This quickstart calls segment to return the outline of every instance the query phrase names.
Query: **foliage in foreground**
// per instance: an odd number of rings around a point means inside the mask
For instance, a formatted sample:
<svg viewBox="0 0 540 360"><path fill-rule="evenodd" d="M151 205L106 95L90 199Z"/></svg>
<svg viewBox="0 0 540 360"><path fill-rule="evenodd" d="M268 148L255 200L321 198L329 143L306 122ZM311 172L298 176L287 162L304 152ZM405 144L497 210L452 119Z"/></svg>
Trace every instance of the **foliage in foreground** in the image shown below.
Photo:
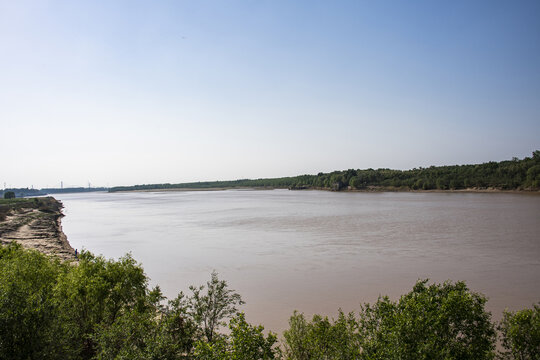
<svg viewBox="0 0 540 360"><path fill-rule="evenodd" d="M221 344L227 353L238 354L265 354L263 358L272 359L274 353L275 335L264 336L262 327L254 328L247 324L242 314L237 314L237 306L243 303L239 294L229 289L226 282L218 279L217 274L213 273L211 279L205 286L191 287L192 295L180 294L164 306L165 299L159 288L150 289L142 268L129 254L116 261L108 260L85 251L81 252L78 264L63 263L32 250L24 250L18 245L12 244L6 247L0 247L0 359L176 359L209 358L194 355L195 348L202 349ZM226 319L230 319L231 335L216 334ZM251 358L247 355L234 359Z"/></svg>
<svg viewBox="0 0 540 360"><path fill-rule="evenodd" d="M309 322L302 314L294 313L284 334L283 352L274 333L265 334L263 327L250 325L238 308L244 301L213 273L206 286L190 287L190 294L179 293L176 298L167 302L158 287L151 289L141 266L129 254L117 260L108 260L83 251L77 265L62 262L14 244L0 248L0 359L233 359L237 360L265 359L491 359L495 357L495 329L485 308L485 296L470 291L463 282L430 285L425 281L419 281L410 292L394 302L383 296L374 304L363 305L358 314L340 312L336 320L316 315ZM499 355L505 359L539 359L540 330L540 306L514 313L506 312L500 326L505 351ZM225 333L218 331L228 321L229 332Z"/></svg>
<svg viewBox="0 0 540 360"><path fill-rule="evenodd" d="M501 357L505 359L536 360L540 360L540 303L529 309L524 309L520 311L514 312L505 311L503 318L499 326L502 335L502 339L505 350Z"/></svg>
<svg viewBox="0 0 540 360"><path fill-rule="evenodd" d="M382 297L373 305L365 304L357 316L352 313L346 315L341 312L334 322L316 315L311 322L307 322L303 315L295 314L290 321L290 329L285 332L287 352L290 359L453 359L492 359L494 355L495 332L488 313L484 309L485 297L469 291L463 282L427 285L427 280L417 282L411 292L401 297L397 302L393 302L387 297Z"/></svg>

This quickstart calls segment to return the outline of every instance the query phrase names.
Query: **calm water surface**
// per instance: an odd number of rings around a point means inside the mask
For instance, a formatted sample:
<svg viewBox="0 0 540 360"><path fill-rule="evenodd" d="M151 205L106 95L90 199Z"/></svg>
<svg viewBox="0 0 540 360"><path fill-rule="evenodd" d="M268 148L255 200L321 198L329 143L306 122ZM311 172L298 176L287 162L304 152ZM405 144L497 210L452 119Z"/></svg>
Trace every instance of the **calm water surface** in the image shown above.
<svg viewBox="0 0 540 360"><path fill-rule="evenodd" d="M361 302L375 302L380 293L395 298L411 289L417 279L428 278L440 282L446 280L465 280L472 290L484 293L489 299L488 308L497 320L505 307L516 310L540 301L540 196L515 194L415 193L345 193L275 190L269 191L230 190L226 191L60 194L55 196L65 204L63 227L73 247L116 258L130 251L142 264L153 285L159 284L166 295L172 297L192 284L204 284L213 269L244 297L248 320L276 331L286 329L289 315L296 309L308 314L321 313L334 316L339 308L349 311L358 309Z"/></svg>

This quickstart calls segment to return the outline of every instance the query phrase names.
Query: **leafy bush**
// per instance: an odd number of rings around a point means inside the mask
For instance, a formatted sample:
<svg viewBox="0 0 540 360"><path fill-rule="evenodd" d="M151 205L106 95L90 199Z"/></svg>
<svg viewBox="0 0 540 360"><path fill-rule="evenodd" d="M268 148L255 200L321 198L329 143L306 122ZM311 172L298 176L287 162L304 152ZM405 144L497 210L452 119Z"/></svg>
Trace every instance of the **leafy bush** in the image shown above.
<svg viewBox="0 0 540 360"><path fill-rule="evenodd" d="M504 311L503 319L499 325L499 329L502 335L502 344L506 351L501 354L501 358L506 359L531 360L536 360L540 359L540 304L530 309L525 309L515 312Z"/></svg>
<svg viewBox="0 0 540 360"><path fill-rule="evenodd" d="M243 313L239 313L232 318L229 323L230 335L218 337L215 341L211 342L200 341L196 343L195 354L196 359L213 360L271 360L280 358L280 350L275 347L277 340L276 334L270 333L266 336L264 334L264 327L260 326L253 326L247 323Z"/></svg>
<svg viewBox="0 0 540 360"><path fill-rule="evenodd" d="M392 303L386 298L382 298L373 306L365 305L360 315L360 324L363 350L368 354L373 354L373 358L403 359L490 359L494 357L495 330L490 320L490 314L483 309L487 300L484 296L470 291L463 282L427 285L427 280L417 282L411 292L401 297L398 302Z"/></svg>
<svg viewBox="0 0 540 360"><path fill-rule="evenodd" d="M357 359L361 357L361 341L358 329L358 323L353 313L345 315L340 309L338 319L331 321L326 317L318 315L314 315L312 321L308 322L303 315L295 312L289 321L290 328L284 332L285 344L285 352L288 359L296 359L300 360L315 359Z"/></svg>
<svg viewBox="0 0 540 360"><path fill-rule="evenodd" d="M36 251L24 251L19 244L12 244L5 247L0 246L0 359L24 359L53 358L58 349L57 338L59 333L57 317L58 309L54 296L56 281L60 274L67 271L67 267L56 261L50 260Z"/></svg>
<svg viewBox="0 0 540 360"><path fill-rule="evenodd" d="M495 330L490 320L490 314L484 310L486 299L482 295L469 291L463 282L427 285L427 280L417 282L411 292L401 297L399 301L393 302L387 297L381 297L374 305L364 304L357 319L352 313L346 316L341 311L337 320L331 321L316 315L311 322L307 322L302 315L294 314L290 321L290 329L284 333L288 358L297 360L312 359L469 359L494 359Z"/></svg>

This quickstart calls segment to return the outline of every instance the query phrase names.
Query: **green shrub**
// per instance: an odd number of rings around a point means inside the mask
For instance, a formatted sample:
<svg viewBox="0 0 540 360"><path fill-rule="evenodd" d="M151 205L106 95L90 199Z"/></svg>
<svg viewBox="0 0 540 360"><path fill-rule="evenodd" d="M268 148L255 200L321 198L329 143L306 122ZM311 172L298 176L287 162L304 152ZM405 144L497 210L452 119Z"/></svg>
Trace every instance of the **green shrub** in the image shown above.
<svg viewBox="0 0 540 360"><path fill-rule="evenodd" d="M195 350L195 358L203 360L266 360L279 359L281 354L279 348L276 348L277 336L270 332L267 337L264 334L264 327L260 326L253 326L247 323L243 313L239 313L230 320L229 325L230 335L217 337L213 342L198 341Z"/></svg>
<svg viewBox="0 0 540 360"><path fill-rule="evenodd" d="M501 331L503 348L507 350L500 355L505 359L536 360L540 359L540 304L530 309L525 309L515 312L504 311L503 319L499 325L499 330Z"/></svg>
<svg viewBox="0 0 540 360"><path fill-rule="evenodd" d="M314 315L311 322L307 321L303 315L295 312L289 321L290 328L284 332L285 344L285 352L288 359L306 360L311 359L356 359L361 358L361 351L360 340L358 330L358 323L353 313L346 315L340 309L338 318L331 321L326 317L322 317L319 315Z"/></svg>
<svg viewBox="0 0 540 360"><path fill-rule="evenodd" d="M374 305L364 304L357 319L352 313L346 316L341 312L337 320L331 321L316 315L311 322L307 322L302 315L294 314L290 321L290 329L284 333L288 358L297 360L312 359L465 359L494 359L495 330L490 320L490 314L484 310L486 299L482 295L469 291L463 282L427 285L427 280L417 282L412 291L395 302L390 301L388 297L381 297Z"/></svg>
<svg viewBox="0 0 540 360"><path fill-rule="evenodd" d="M66 266L45 256L37 251L23 250L21 246L12 242L9 246L0 247L0 359L22 359L55 358L58 350L57 340L60 333L58 321L58 307L54 299L56 280L60 274L67 271Z"/></svg>

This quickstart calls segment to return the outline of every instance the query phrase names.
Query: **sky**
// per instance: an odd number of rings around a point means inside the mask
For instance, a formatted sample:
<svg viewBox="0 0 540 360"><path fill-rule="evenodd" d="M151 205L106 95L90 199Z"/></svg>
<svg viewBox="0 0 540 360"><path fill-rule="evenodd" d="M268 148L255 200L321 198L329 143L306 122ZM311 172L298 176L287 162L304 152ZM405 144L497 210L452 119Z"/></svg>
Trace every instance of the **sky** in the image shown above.
<svg viewBox="0 0 540 360"><path fill-rule="evenodd" d="M50 1L0 0L0 186L34 188L68 186L105 186L291 176L347 169L381 168L408 169L422 166L478 163L526 157L540 148L540 1L296 1L280 0L212 1Z"/></svg>

